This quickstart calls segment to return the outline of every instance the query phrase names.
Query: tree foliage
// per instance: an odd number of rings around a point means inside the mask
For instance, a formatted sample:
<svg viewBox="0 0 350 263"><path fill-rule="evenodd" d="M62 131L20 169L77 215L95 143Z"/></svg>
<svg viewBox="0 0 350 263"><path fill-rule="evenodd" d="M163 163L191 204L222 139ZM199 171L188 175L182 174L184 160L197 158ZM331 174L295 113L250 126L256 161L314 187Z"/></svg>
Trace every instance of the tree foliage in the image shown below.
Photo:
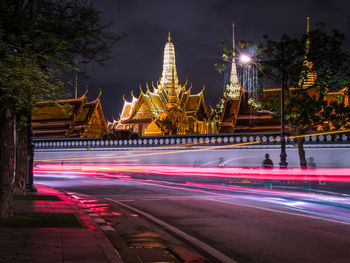
<svg viewBox="0 0 350 263"><path fill-rule="evenodd" d="M92 0L0 0L0 120L1 124L0 133L5 129L14 130L13 123L8 116L16 116L17 127L25 127L33 106L39 101L45 99L54 99L64 94L64 87L70 82L65 77L67 73L77 69L78 63L96 62L101 65L109 59L111 48L121 37L107 31L111 23L101 23L100 12L96 10ZM7 164L13 164L13 135L6 138L1 136L0 145L0 170L5 171L6 176L11 176L11 168ZM4 203L12 193L12 185L0 185L0 215L11 215L11 211L2 211L12 206ZM8 183L12 181L8 178L0 181Z"/></svg>
<svg viewBox="0 0 350 263"><path fill-rule="evenodd" d="M1 88L1 98L9 103L13 101L20 106L24 104L30 108L38 101L46 97L50 98L50 94L55 94L63 88L62 78L65 72L75 69L78 63L96 62L100 64L108 60L111 48L120 38L107 31L110 23L105 24L100 22L100 14L94 7L92 1L84 0L0 0L0 16L1 56L2 66L9 69L16 69L23 72L8 72L13 75L25 73L22 79L16 78L20 83L9 83L5 78L0 82ZM4 91L4 82L13 88ZM24 91L14 90L23 87ZM23 92L30 95L24 96ZM10 96L11 100L5 99Z"/></svg>
<svg viewBox="0 0 350 263"><path fill-rule="evenodd" d="M325 130L344 129L350 127L350 108L348 104L349 95L347 89L350 83L350 56L344 47L345 35L336 30L327 30L324 23L316 24L316 29L297 37L293 37L283 34L279 40L274 40L265 35L263 36L264 44L254 44L248 41L240 41L241 50L248 51L253 45L255 49L252 59L259 69L259 81L265 91L272 88L279 89L285 87L286 102L285 117L289 125L289 134L294 135L300 135L311 130ZM258 101L250 101L250 105L260 111L271 112L273 118L281 118L281 101L280 92L266 92ZM233 53L232 49L224 48L223 53L224 61L229 61ZM305 157L301 152L301 166L306 167ZM302 144L299 150L303 152L302 139L298 139L298 144ZM219 71L226 68L221 65L215 65ZM314 82L308 84L310 78L314 77Z"/></svg>

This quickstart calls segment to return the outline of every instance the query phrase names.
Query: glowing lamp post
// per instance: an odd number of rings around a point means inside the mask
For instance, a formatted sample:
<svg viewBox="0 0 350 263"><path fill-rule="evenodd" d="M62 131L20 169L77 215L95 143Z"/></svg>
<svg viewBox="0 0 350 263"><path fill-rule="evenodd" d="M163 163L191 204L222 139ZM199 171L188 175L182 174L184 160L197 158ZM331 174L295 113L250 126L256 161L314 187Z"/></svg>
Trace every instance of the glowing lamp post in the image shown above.
<svg viewBox="0 0 350 263"><path fill-rule="evenodd" d="M288 163L286 161L287 153L286 155L285 138L285 94L284 94L286 89L285 68L285 64L283 59L279 60L273 61L259 61L259 63L270 62L279 62L279 64L281 75L281 128L281 146L280 161L279 166L280 164L280 168L287 168ZM254 63L254 62L251 57L243 54L239 57L240 62L243 64L247 64Z"/></svg>

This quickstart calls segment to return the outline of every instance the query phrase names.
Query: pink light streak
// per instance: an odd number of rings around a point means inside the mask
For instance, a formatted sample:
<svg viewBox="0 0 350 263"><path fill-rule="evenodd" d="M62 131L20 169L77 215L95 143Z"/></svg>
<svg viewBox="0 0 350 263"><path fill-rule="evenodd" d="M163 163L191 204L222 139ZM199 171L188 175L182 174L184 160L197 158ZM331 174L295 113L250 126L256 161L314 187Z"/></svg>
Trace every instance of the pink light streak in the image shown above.
<svg viewBox="0 0 350 263"><path fill-rule="evenodd" d="M160 175L172 177L193 177L200 178L249 179L272 180L305 181L313 181L342 182L350 182L350 168L316 169L301 169L297 168L285 169L242 168L228 168L206 167L173 166L157 165L136 165L138 166L114 165L101 163L99 166L95 165L84 164L83 166L79 165L70 165L40 164L33 169L36 174L44 174L48 173L55 174L75 174L91 176L101 175L112 178L117 178L124 177L126 180L130 174L147 175Z"/></svg>

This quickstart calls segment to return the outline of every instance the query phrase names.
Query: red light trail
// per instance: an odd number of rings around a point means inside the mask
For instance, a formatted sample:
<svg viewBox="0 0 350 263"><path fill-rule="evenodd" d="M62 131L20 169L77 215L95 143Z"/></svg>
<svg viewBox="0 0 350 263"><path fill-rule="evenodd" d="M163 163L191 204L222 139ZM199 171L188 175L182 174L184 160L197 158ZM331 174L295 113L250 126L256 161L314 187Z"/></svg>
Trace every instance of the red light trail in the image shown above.
<svg viewBox="0 0 350 263"><path fill-rule="evenodd" d="M123 177L129 178L132 175L160 175L172 177L185 177L208 178L237 179L275 180L302 181L315 181L338 182L350 182L350 168L320 169L301 169L297 168L287 169L274 169L252 168L231 168L209 167L170 166L160 165L115 165L100 163L100 166L86 164L80 165L70 165L40 164L35 166L34 173L41 174L49 173L54 174L90 175L94 176L101 175L112 178L114 177L118 178Z"/></svg>

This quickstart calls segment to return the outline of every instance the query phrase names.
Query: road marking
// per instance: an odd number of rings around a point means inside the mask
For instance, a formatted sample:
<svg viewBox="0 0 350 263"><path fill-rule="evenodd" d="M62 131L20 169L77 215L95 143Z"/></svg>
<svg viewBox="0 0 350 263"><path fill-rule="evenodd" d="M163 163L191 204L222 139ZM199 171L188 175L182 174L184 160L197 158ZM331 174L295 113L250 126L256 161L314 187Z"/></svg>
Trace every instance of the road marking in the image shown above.
<svg viewBox="0 0 350 263"><path fill-rule="evenodd" d="M89 216L92 217L99 217L99 215L95 213L89 213Z"/></svg>
<svg viewBox="0 0 350 263"><path fill-rule="evenodd" d="M105 223L106 221L104 219L100 218L94 218L93 220L97 223Z"/></svg>
<svg viewBox="0 0 350 263"><path fill-rule="evenodd" d="M125 202L134 202L136 200L130 199L126 200L120 200L118 201Z"/></svg>
<svg viewBox="0 0 350 263"><path fill-rule="evenodd" d="M100 226L100 228L104 231L115 231L115 229L113 227L109 226Z"/></svg>
<svg viewBox="0 0 350 263"><path fill-rule="evenodd" d="M159 201L164 199L156 198L145 198L140 200L145 201Z"/></svg>
<svg viewBox="0 0 350 263"><path fill-rule="evenodd" d="M227 201L212 199L213 198L208 198L208 200L225 203L248 207L254 208L267 211L274 212L278 213L291 215L309 218L314 219L316 219L330 222L335 223L347 225L350 225L350 222L341 221L333 219L329 219L327 218L314 216L310 215L295 213L286 211L282 211L274 209L262 207L251 205L235 203ZM307 211L303 210L303 212L307 212L308 213Z"/></svg>
<svg viewBox="0 0 350 263"><path fill-rule="evenodd" d="M198 247L215 258L225 263L236 263L238 262L230 258L214 248L205 243L190 235L171 225L170 225L163 221L149 214L131 206L123 203L120 201L114 200L110 198L105 198L105 199L118 204L140 214L156 223L164 227L182 238L188 241L197 247Z"/></svg>

